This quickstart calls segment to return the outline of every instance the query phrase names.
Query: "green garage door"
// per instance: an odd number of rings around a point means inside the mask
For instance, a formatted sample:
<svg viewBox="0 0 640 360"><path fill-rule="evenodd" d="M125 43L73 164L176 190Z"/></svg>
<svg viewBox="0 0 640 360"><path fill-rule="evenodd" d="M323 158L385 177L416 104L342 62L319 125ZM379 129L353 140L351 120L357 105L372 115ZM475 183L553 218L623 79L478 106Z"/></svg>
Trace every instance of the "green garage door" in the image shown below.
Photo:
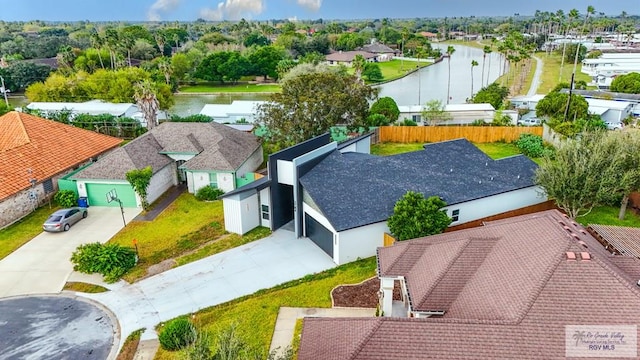
<svg viewBox="0 0 640 360"><path fill-rule="evenodd" d="M136 207L136 197L132 187L128 184L112 184L90 183L86 183L86 187L88 198L89 206L119 206L118 202L114 201L110 203L107 202L106 195L109 191L115 189L120 200L121 200L124 207Z"/></svg>

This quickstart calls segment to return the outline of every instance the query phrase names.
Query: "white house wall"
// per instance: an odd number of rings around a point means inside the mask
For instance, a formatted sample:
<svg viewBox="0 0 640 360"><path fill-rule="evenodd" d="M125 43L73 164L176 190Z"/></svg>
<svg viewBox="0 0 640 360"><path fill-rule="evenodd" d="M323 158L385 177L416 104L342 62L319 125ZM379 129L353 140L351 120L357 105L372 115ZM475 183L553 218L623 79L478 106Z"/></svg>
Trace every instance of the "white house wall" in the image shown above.
<svg viewBox="0 0 640 360"><path fill-rule="evenodd" d="M195 181L193 173L189 171L187 171L186 173L188 192L194 194L195 194L195 190L194 183Z"/></svg>
<svg viewBox="0 0 640 360"><path fill-rule="evenodd" d="M192 172L187 172L192 176L188 176L188 179L191 178L193 179L193 185L188 187L190 192L195 194L200 188L207 186L211 184L210 175L210 173L206 172L198 172L194 171Z"/></svg>
<svg viewBox="0 0 640 360"><path fill-rule="evenodd" d="M540 187L534 186L500 194L493 196L445 207L447 213L451 218L453 210L459 210L458 221L452 223L451 226L459 225L468 222L529 206L535 205L547 201L547 198Z"/></svg>
<svg viewBox="0 0 640 360"><path fill-rule="evenodd" d="M256 227L260 225L258 195L259 194L255 193L248 197L243 199L239 195L223 199L223 204L225 223L225 229L230 232L243 235Z"/></svg>
<svg viewBox="0 0 640 360"><path fill-rule="evenodd" d="M264 205L268 207L269 209L269 218L265 220L262 216L261 208L260 211L261 225L268 228L271 228L271 222L270 220L272 215L270 196L270 188L268 187L266 188L261 190L260 193L260 206Z"/></svg>
<svg viewBox="0 0 640 360"><path fill-rule="evenodd" d="M263 161L263 150L261 145L259 148L255 150L247 160L237 169L236 173L236 177L241 177L248 173L252 173L259 168Z"/></svg>
<svg viewBox="0 0 640 360"><path fill-rule="evenodd" d="M213 174L210 176L216 176L216 180L217 186L220 189L225 192L227 192L231 191L235 189L235 178L233 174L233 173L220 172L220 173Z"/></svg>
<svg viewBox="0 0 640 360"><path fill-rule="evenodd" d="M337 240L337 246L334 242L334 261L339 265L354 261L360 258L366 258L376 255L376 249L384 245L383 234L389 231L386 221L343 231L338 233Z"/></svg>
<svg viewBox="0 0 640 360"><path fill-rule="evenodd" d="M150 204L157 199L163 194L172 186L177 184L177 175L176 164L172 162L156 173L151 179L149 186L147 190L147 199Z"/></svg>
<svg viewBox="0 0 640 360"><path fill-rule="evenodd" d="M277 168L278 182L282 184L293 185L294 179L294 173L293 164L291 161L281 160L277 160Z"/></svg>

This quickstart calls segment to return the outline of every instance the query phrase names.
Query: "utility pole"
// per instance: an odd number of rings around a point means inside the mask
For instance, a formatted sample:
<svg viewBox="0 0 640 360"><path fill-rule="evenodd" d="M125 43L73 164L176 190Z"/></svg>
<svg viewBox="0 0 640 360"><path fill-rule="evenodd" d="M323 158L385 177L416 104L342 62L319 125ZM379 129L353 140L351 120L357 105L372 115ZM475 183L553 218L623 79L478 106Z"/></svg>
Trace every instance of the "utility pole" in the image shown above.
<svg viewBox="0 0 640 360"><path fill-rule="evenodd" d="M9 107L8 99L7 96L7 92L9 92L9 91L5 86L4 79L1 75L0 78L0 84L1 82L0 91L3 93L6 106Z"/></svg>

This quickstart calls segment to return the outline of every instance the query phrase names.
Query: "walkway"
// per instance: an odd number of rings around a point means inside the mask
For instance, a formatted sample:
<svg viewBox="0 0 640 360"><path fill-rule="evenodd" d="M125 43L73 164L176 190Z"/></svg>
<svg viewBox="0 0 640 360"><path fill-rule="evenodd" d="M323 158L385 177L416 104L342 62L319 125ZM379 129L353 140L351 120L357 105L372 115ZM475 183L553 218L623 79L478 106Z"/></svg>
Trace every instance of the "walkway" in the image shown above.
<svg viewBox="0 0 640 360"><path fill-rule="evenodd" d="M154 203L152 208L146 212L139 215L133 220L138 221L152 221L173 202L178 197L187 189L186 184L180 184L180 185L171 187L156 203Z"/></svg>
<svg viewBox="0 0 640 360"><path fill-rule="evenodd" d="M268 237L159 274L130 285L119 287L105 293L93 294L78 294L102 303L116 315L120 323L122 338L134 331L143 327L147 329L140 340L148 340L156 337L154 329L157 324L184 314L192 313L204 308L223 303L239 297L314 273L320 272L336 266L332 259L310 240L305 238L296 239L292 232L280 229Z"/></svg>
<svg viewBox="0 0 640 360"><path fill-rule="evenodd" d="M301 308L281 307L278 314L270 348L270 353L282 351L290 346L294 335L294 331L297 319L308 317L374 317L376 309L360 308Z"/></svg>
<svg viewBox="0 0 640 360"><path fill-rule="evenodd" d="M532 56L536 61L536 68L531 85L528 91L527 96L531 96L536 95L539 87L541 83L541 77L544 65L544 63L542 59L536 56Z"/></svg>

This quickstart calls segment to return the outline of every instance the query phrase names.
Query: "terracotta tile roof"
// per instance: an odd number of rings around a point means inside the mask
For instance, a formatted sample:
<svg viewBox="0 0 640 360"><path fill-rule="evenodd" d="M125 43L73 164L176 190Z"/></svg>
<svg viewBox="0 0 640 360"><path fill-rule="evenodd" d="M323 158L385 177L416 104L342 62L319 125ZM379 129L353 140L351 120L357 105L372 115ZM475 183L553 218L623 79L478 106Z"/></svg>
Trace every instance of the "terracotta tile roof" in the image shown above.
<svg viewBox="0 0 640 360"><path fill-rule="evenodd" d="M28 179L32 177L39 181L43 181L66 170L70 169L119 145L123 140L26 114L18 112L10 112L0 117L0 162L2 166L0 172L0 200L8 197L30 186ZM32 173L28 174L27 169L32 169Z"/></svg>
<svg viewBox="0 0 640 360"><path fill-rule="evenodd" d="M453 300L443 316L423 319L413 318L305 319L298 359L368 359L559 359L565 359L565 325L640 325L640 288L635 284L640 277L640 260L630 257L614 256L605 251L600 244L581 227L554 210L492 222L483 227L444 234L397 244L391 247L379 249L379 258L380 270L385 274L401 275L396 271L403 270L409 284L416 281L437 282L433 285L415 284L412 289L426 289L433 294L455 293ZM566 261L566 252L577 253L575 261ZM444 296L435 300L446 305L451 297ZM422 251L431 262L413 254ZM451 248L437 246L448 241L452 243ZM356 324L364 329L356 333L352 329ZM581 253L588 253L591 259L586 261ZM426 274L416 279L418 270ZM357 347L357 351L341 351ZM399 255L398 246L405 250Z"/></svg>
<svg viewBox="0 0 640 360"><path fill-rule="evenodd" d="M640 257L640 228L627 227L603 225L593 224L589 224L589 227L603 240L609 245L613 247L616 251L624 255Z"/></svg>

